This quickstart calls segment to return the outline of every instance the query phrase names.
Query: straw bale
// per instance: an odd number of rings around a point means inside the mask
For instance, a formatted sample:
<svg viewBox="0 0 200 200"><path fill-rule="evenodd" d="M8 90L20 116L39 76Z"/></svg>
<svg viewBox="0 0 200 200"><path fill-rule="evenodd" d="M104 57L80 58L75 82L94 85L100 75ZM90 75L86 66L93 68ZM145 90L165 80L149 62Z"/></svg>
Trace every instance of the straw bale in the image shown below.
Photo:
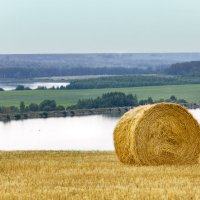
<svg viewBox="0 0 200 200"><path fill-rule="evenodd" d="M200 131L199 124L187 110L187 109L177 104L171 103L158 103L160 104L146 105L137 107L125 113L119 121L114 130L114 144L117 155L120 161L127 164L150 165L175 164L192 164L197 163L200 151Z"/></svg>

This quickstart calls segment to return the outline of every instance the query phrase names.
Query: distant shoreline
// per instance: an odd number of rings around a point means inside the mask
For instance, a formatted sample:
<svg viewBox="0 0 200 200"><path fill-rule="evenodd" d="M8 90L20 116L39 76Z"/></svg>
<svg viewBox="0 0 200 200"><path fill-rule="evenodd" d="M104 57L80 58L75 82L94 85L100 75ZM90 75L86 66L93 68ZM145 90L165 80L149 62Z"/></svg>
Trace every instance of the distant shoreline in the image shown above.
<svg viewBox="0 0 200 200"><path fill-rule="evenodd" d="M75 110L57 111L53 111L45 112L47 111L41 112L43 111L37 112L32 112L16 113L0 114L0 121L6 122L16 120L34 119L41 118L47 118L67 117L80 116L99 115L105 114L106 115L121 116L126 112L132 108L133 107L115 107L111 108L107 108L89 109L79 109ZM195 109L200 108L200 104L194 103L190 103L182 105L189 109Z"/></svg>
<svg viewBox="0 0 200 200"><path fill-rule="evenodd" d="M61 117L66 117L81 116L98 115L102 114L115 115L121 115L128 111L132 107L119 107L117 108L107 108L89 109L79 109L75 110L59 111L53 111L45 112L47 111L41 112L43 111L37 112L32 112L16 113L0 114L0 121L4 121L5 122L15 120L22 120L29 119L42 118Z"/></svg>

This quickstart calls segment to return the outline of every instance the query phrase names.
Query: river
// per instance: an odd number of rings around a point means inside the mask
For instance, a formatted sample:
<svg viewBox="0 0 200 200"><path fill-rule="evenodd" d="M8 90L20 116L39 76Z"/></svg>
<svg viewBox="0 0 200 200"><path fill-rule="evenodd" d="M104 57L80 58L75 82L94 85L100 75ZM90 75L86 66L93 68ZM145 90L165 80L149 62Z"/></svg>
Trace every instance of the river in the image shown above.
<svg viewBox="0 0 200 200"><path fill-rule="evenodd" d="M10 82L12 83L0 83L0 88L4 89L6 91L15 90L18 85L22 85L26 87L29 87L31 89L37 89L39 87L46 87L48 89L53 87L57 88L56 87L66 86L70 84L71 83L65 82L39 82L25 83L21 82L17 83Z"/></svg>
<svg viewBox="0 0 200 200"><path fill-rule="evenodd" d="M17 121L12 121L5 123L0 121L0 150L114 150L113 141L113 131L116 124L119 119L119 116L117 117L102 115L94 115L92 116L70 117L62 118L32 119ZM190 110L194 117L200 122L200 108L195 110Z"/></svg>

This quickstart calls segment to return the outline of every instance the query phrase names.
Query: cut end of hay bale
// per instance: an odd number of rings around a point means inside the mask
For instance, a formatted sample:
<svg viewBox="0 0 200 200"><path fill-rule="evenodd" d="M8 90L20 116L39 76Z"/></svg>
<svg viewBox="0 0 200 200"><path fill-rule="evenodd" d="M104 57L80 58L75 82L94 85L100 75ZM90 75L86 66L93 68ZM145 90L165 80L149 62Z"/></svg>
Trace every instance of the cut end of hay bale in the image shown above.
<svg viewBox="0 0 200 200"><path fill-rule="evenodd" d="M200 150L200 130L198 122L193 117L185 108L177 104L171 103L158 103L160 104L146 105L137 107L124 114L116 126L114 132L114 144L117 155L121 162L128 164L151 165L174 164L193 164L198 162Z"/></svg>

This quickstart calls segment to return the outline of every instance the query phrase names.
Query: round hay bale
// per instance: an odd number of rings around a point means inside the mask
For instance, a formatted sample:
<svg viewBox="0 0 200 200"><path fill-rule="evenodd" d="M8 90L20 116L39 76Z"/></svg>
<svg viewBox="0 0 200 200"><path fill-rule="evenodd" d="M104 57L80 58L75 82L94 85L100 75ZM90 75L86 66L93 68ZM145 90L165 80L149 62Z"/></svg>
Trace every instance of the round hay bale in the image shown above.
<svg viewBox="0 0 200 200"><path fill-rule="evenodd" d="M160 104L146 105L137 107L124 114L116 126L114 132L114 142L116 153L121 162L128 164L151 165L174 164L192 164L197 163L200 151L200 130L198 122L193 117L185 108L177 104L171 103L158 103Z"/></svg>

